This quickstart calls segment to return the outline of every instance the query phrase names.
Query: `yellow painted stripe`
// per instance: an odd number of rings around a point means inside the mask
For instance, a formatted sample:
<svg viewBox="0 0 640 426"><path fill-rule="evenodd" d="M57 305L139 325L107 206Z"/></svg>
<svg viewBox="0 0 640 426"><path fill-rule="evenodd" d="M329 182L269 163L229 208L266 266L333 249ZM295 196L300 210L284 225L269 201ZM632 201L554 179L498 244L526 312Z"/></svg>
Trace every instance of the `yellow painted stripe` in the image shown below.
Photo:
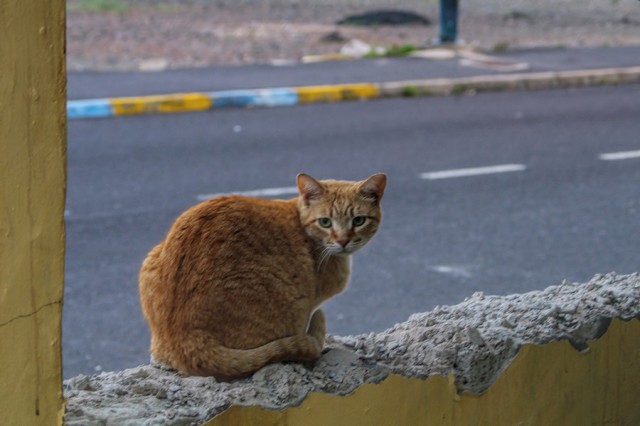
<svg viewBox="0 0 640 426"><path fill-rule="evenodd" d="M363 99L377 97L379 93L377 85L367 83L361 84L330 85L320 86L306 86L294 88L298 92L299 103L332 102L346 100L350 100Z"/></svg>
<svg viewBox="0 0 640 426"><path fill-rule="evenodd" d="M186 93L184 94L156 95L150 96L115 98L108 99L113 104L114 115L128 115L148 113L162 113L186 111L198 111L210 109L212 104L211 98L207 95L202 93Z"/></svg>

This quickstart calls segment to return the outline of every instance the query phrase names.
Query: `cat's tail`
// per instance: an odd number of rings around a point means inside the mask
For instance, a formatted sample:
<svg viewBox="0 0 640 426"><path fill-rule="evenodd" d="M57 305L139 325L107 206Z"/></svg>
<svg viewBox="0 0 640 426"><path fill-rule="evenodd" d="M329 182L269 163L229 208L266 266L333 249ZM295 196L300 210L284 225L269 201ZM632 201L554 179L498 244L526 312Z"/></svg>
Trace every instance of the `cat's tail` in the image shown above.
<svg viewBox="0 0 640 426"><path fill-rule="evenodd" d="M179 369L190 375L213 376L217 379L225 381L246 377L268 364L283 361L302 361L319 359L322 352L325 334L325 319L321 310L317 310L312 317L307 333L286 337L272 341L260 347L249 349L233 349L211 343L208 335L193 336L200 341L193 345L194 350L185 353L184 361Z"/></svg>

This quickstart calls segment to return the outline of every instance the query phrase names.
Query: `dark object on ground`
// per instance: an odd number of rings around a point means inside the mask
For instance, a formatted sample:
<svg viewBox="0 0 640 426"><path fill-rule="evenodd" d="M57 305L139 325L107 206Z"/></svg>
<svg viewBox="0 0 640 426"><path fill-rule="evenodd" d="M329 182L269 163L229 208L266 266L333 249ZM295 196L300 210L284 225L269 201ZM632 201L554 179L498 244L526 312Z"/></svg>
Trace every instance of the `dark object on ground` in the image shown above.
<svg viewBox="0 0 640 426"><path fill-rule="evenodd" d="M348 41L349 39L343 35L338 31L333 31L331 32L326 34L319 39L323 42L332 43L342 43Z"/></svg>
<svg viewBox="0 0 640 426"><path fill-rule="evenodd" d="M528 12L516 9L513 9L503 15L503 19L506 20L525 20L532 21L534 20L532 14L528 13Z"/></svg>
<svg viewBox="0 0 640 426"><path fill-rule="evenodd" d="M426 17L413 12L394 10L376 10L357 15L350 15L337 22L338 25L366 26L385 25L431 25L431 21Z"/></svg>

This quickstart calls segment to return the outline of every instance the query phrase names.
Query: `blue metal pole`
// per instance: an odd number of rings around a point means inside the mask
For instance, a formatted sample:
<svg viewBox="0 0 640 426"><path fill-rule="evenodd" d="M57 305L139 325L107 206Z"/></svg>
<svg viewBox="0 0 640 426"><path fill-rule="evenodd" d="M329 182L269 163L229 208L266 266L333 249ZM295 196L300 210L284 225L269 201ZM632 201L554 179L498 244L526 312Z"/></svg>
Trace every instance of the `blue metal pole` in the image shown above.
<svg viewBox="0 0 640 426"><path fill-rule="evenodd" d="M439 42L442 44L456 43L457 33L458 7L458 0L440 0L440 31Z"/></svg>

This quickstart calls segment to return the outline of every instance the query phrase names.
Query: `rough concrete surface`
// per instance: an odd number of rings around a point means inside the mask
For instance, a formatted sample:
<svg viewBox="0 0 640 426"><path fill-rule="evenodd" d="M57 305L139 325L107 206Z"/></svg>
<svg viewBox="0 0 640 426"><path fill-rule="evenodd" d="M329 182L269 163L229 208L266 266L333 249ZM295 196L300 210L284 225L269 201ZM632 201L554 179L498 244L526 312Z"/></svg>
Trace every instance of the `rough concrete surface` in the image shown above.
<svg viewBox="0 0 640 426"><path fill-rule="evenodd" d="M489 387L509 364L522 344L542 344L558 340L568 340L578 351L588 350L588 341L599 337L606 332L611 319L640 319L640 274L620 275L613 274L599 275L584 284L564 282L541 291L505 296L488 296L478 292L458 305L438 307L432 311L413 315L406 321L383 332L344 337L328 336L324 356L314 364L285 363L266 366L249 378L231 383L218 383L213 378L186 377L157 365L145 365L119 372L104 373L88 377L81 375L64 382L67 401L66 425L116 424L121 425L179 425L200 424L232 405L256 405L276 409L299 405L310 392L324 392L343 395L352 392L363 383L379 383L391 373L412 377L455 374L458 391L481 392Z"/></svg>

